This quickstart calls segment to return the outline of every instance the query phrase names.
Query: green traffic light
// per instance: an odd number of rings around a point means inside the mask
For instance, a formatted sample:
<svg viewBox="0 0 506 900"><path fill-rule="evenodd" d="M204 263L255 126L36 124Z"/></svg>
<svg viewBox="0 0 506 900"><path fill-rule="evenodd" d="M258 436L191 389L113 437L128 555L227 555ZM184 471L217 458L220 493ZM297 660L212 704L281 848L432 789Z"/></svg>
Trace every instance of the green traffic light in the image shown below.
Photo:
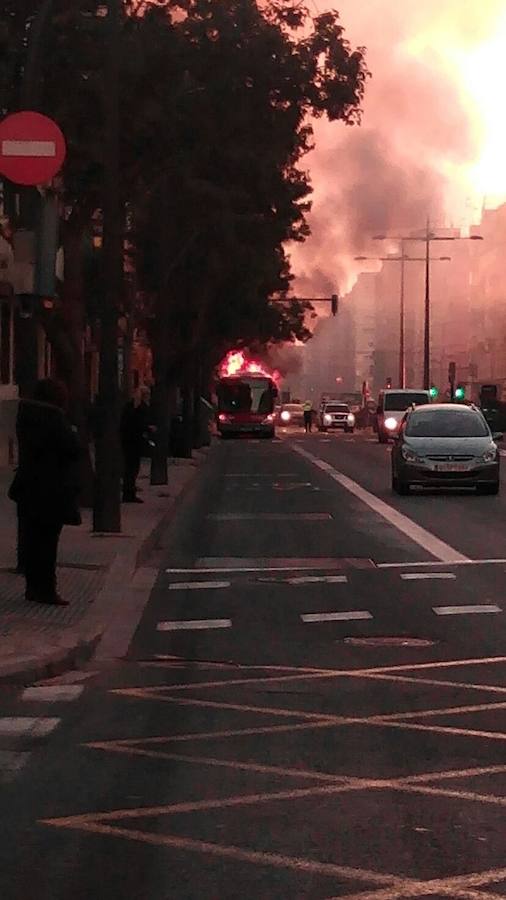
<svg viewBox="0 0 506 900"><path fill-rule="evenodd" d="M431 387L429 392L430 394L431 399L435 399L438 397L439 393L439 392L438 388L433 386L434 387Z"/></svg>
<svg viewBox="0 0 506 900"><path fill-rule="evenodd" d="M465 398L465 389L462 387L458 387L455 391L455 397L457 400L461 400Z"/></svg>

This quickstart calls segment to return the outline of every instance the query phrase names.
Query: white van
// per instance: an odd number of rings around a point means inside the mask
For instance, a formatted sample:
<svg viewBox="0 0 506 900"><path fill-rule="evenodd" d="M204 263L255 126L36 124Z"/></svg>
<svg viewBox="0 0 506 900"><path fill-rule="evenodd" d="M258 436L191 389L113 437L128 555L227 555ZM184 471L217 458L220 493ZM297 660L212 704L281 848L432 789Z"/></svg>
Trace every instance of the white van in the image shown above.
<svg viewBox="0 0 506 900"><path fill-rule="evenodd" d="M402 389L385 389L380 392L378 400L376 428L379 442L386 443L397 435L400 424L407 409L413 405L417 406L427 404L431 402L430 392L426 390Z"/></svg>

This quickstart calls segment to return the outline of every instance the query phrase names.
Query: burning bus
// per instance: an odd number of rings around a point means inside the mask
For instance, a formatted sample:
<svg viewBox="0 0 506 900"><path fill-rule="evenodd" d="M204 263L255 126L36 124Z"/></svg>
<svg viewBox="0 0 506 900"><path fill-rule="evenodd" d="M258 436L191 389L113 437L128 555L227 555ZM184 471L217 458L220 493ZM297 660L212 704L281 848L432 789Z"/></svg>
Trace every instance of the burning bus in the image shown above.
<svg viewBox="0 0 506 900"><path fill-rule="evenodd" d="M279 392L276 382L277 373L268 371L261 363L249 360L242 351L229 353L220 367L216 388L218 404L217 427L222 437L236 436L240 434L256 434L272 439L275 434L275 425L274 404Z"/></svg>

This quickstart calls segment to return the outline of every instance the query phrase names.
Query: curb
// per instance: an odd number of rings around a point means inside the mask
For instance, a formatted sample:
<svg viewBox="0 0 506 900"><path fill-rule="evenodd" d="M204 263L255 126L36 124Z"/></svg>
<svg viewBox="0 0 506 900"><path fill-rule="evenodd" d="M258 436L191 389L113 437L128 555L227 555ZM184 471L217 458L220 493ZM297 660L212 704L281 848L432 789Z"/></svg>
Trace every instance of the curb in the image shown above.
<svg viewBox="0 0 506 900"><path fill-rule="evenodd" d="M125 583L142 566L153 550L163 532L168 526L186 497L194 482L194 477L187 480L178 494L172 497L167 510L155 524L149 533L142 541L135 554L133 565L127 561L132 558L126 551L118 553L110 566L94 603L93 608L85 619L85 625L79 632L70 630L67 634L68 641L62 646L39 657L33 656L20 658L14 663L0 664L0 685L21 684L56 677L83 665L92 659L107 628L116 611L114 603L118 596L118 587L124 587ZM206 460L211 448L207 447L196 452L193 460L188 461L196 474Z"/></svg>

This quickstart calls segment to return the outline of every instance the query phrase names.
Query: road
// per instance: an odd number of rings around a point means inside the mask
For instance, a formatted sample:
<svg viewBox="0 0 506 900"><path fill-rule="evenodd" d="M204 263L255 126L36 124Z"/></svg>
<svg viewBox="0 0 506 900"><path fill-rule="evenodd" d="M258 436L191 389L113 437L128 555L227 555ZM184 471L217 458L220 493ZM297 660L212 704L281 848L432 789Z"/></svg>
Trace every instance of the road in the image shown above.
<svg viewBox="0 0 506 900"><path fill-rule="evenodd" d="M0 777L2 781L1 900L173 900L247 900L451 898L486 900L506 897L505 813L506 799L506 487L499 497L433 493L395 497L389 487L389 448L377 444L369 434L306 436L284 431L277 441L221 441L149 565L157 569L156 583L124 659L103 653L84 670L26 690L3 691L0 721Z"/></svg>

